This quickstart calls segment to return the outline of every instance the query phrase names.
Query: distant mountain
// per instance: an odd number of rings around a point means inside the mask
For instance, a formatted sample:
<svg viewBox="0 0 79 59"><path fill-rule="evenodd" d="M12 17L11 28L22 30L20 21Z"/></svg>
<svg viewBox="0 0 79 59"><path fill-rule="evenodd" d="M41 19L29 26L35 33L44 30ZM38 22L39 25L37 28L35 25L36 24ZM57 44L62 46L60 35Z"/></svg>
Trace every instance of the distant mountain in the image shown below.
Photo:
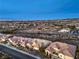
<svg viewBox="0 0 79 59"><path fill-rule="evenodd" d="M65 20L79 20L79 18L68 18L66 19L62 19Z"/></svg>
<svg viewBox="0 0 79 59"><path fill-rule="evenodd" d="M6 21L4 22L9 21L14 21L19 22L17 21L24 22L22 21L26 22L24 21L31 22L36 21L34 22L43 21L53 21L54 20L55 21L60 20L64 21L62 20L79 20L79 18L66 18L64 19L54 19L42 20L33 20L21 19L0 19L0 21Z"/></svg>

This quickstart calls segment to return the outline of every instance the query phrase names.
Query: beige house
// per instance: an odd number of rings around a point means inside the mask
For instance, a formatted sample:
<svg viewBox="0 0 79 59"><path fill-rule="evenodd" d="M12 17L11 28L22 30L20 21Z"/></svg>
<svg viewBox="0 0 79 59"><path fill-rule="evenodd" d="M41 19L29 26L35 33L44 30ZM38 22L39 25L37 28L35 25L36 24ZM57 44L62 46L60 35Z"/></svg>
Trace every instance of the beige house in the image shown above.
<svg viewBox="0 0 79 59"><path fill-rule="evenodd" d="M48 56L51 55L53 57L55 55L59 57L57 58L64 59L74 59L75 58L76 46L64 43L58 42L54 42L50 44L45 50L45 51ZM52 59L52 58L51 57L51 59Z"/></svg>
<svg viewBox="0 0 79 59"><path fill-rule="evenodd" d="M7 40L7 35L3 34L0 34L0 42L3 42Z"/></svg>
<svg viewBox="0 0 79 59"><path fill-rule="evenodd" d="M33 39L32 38L28 38L28 40L26 44L27 47L32 49L32 41Z"/></svg>
<svg viewBox="0 0 79 59"><path fill-rule="evenodd" d="M40 47L45 47L46 48L51 42L51 41L40 39L33 39L32 44L33 49L38 50L39 50Z"/></svg>

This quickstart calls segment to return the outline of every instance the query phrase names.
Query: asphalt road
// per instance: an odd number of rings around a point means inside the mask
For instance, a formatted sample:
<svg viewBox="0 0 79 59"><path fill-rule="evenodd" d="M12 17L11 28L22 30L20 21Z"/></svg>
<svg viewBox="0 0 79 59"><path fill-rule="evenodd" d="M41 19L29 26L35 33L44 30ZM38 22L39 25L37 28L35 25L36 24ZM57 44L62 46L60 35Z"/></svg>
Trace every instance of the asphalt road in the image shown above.
<svg viewBox="0 0 79 59"><path fill-rule="evenodd" d="M28 53L26 53L20 50L16 49L12 47L6 46L8 45L0 44L0 51L4 52L8 54L14 58L15 59L41 59L39 57L32 55Z"/></svg>

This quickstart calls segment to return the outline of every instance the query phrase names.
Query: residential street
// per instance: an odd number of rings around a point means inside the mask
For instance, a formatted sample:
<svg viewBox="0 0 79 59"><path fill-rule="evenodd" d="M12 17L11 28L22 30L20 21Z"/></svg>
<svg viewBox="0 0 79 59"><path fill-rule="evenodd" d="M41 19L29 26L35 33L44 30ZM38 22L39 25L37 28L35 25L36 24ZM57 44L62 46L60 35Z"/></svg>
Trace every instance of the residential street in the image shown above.
<svg viewBox="0 0 79 59"><path fill-rule="evenodd" d="M27 53L21 51L17 49L13 48L10 47L2 44L0 44L0 51L4 52L10 55L11 56L15 59L40 59L40 58Z"/></svg>

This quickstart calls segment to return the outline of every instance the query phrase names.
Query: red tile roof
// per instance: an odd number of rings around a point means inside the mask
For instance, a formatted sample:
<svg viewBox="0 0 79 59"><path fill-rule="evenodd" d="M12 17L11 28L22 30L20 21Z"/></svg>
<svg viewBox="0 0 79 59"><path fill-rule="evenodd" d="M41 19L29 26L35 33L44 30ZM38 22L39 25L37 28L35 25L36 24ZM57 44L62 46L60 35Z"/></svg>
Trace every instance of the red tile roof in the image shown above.
<svg viewBox="0 0 79 59"><path fill-rule="evenodd" d="M51 45L46 48L48 51L52 52L57 51L53 48L57 48L59 51L61 53L68 56L75 57L76 47L76 46L64 43L58 42L53 42Z"/></svg>

